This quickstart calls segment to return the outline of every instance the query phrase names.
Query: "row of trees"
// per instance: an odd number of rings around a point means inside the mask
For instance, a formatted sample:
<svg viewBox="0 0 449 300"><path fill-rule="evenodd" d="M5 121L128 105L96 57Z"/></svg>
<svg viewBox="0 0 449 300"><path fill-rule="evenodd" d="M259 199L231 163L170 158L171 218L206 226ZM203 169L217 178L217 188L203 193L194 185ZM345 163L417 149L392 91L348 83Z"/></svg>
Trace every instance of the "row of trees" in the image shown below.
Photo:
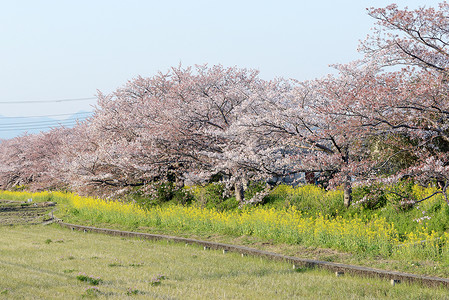
<svg viewBox="0 0 449 300"><path fill-rule="evenodd" d="M193 68L176 67L150 78L137 77L109 95L98 93L98 102L93 116L73 128L58 128L35 135L27 135L0 142L0 187L5 189L24 184L33 189L67 188L80 192L113 196L137 186L150 194L152 182L168 180L181 187L186 179L195 183L221 179L232 186L239 201L244 203L243 186L247 180L268 180L302 172L319 171L331 186L343 185L345 192L345 206L351 204L351 187L354 181L368 183L373 180L391 182L410 177L423 183L437 182L445 196L449 181L449 120L448 81L449 5L444 2L436 9L400 10L396 5L367 11L377 22L377 27L361 45L360 50L366 55L363 60L336 66L337 74L306 82L282 79L268 81L260 79L256 70L201 66Z"/></svg>

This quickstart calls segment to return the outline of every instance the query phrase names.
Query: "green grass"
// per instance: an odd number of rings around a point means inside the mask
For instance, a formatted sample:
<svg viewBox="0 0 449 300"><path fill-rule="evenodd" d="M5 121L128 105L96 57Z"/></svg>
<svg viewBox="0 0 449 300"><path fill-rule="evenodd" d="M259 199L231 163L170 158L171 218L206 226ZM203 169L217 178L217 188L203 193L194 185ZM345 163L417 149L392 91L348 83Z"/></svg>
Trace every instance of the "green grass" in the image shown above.
<svg viewBox="0 0 449 300"><path fill-rule="evenodd" d="M52 200L58 202L57 210L54 214L66 222L126 230L167 234L181 236L196 236L204 240L212 240L234 244L242 244L283 254L316 259L426 275L445 277L449 277L449 233L428 232L425 228L402 236L393 224L376 215L359 217L355 215L351 217L315 215L310 217L292 208L270 208L262 206L251 209L222 211L211 209L179 205L154 206L144 209L135 204L117 201L110 201L88 197L81 197L75 194L56 192L52 193L46 192L32 194L25 192L0 192L1 197L20 199L17 197L38 199L42 201ZM280 195L321 195L326 192L316 187L310 186L288 190L286 186ZM250 239L250 245L243 241L246 237ZM423 240L428 240L424 245L418 242ZM333 193L327 192L328 197Z"/></svg>
<svg viewBox="0 0 449 300"><path fill-rule="evenodd" d="M272 192L270 201L254 208L219 210L195 205L182 205L168 202L160 206L151 205L144 208L131 202L104 200L67 193L53 192L30 193L1 191L0 196L8 199L25 200L31 198L35 201L56 201L58 205L55 215L67 222L103 227L111 227L128 230L188 236L194 235L209 241L209 236L227 238L232 243L240 243L240 237L250 237L266 250L268 244L273 252L304 257L304 247L311 258L425 275L445 277L449 277L449 233L447 229L449 218L449 209L440 197L429 199L413 208L401 208L397 199L391 198L393 194L383 194L385 205L377 209L369 209L362 205L356 205L348 210L340 210L335 205L341 202L341 191L326 191L315 186L308 186L298 187L280 186ZM408 189L415 194L414 198L418 199L434 192L432 187L425 189L409 184ZM213 185L201 188L197 187L197 192L207 198L218 193ZM327 215L322 215L321 210L328 204L332 208ZM420 222L415 221L420 216L427 216ZM359 198L367 191L359 190ZM283 250L285 245L290 246L288 252ZM296 247L299 251L290 251Z"/></svg>
<svg viewBox="0 0 449 300"><path fill-rule="evenodd" d="M72 231L54 226L28 226L0 227L0 299L77 299L94 297L113 299L122 299L128 297L147 299L290 299L296 298L321 299L340 299L344 298L361 299L446 299L448 290L440 288L427 288L417 285L400 284L393 287L385 280L360 278L351 276L337 277L325 271L304 269L299 271L293 270L290 264L253 257L242 257L235 253L224 254L220 251L204 250L200 247L166 242L167 241L154 242ZM91 285L94 280L99 285Z"/></svg>

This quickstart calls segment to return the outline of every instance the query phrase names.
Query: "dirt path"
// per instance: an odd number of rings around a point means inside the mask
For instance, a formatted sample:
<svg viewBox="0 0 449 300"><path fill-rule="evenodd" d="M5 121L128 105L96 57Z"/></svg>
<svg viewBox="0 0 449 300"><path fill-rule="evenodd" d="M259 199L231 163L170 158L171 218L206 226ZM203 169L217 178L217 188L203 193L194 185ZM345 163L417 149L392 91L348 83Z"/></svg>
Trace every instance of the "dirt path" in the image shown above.
<svg viewBox="0 0 449 300"><path fill-rule="evenodd" d="M0 226L34 224L39 224L51 218L47 215L51 212L55 205L55 203L51 202L31 203L19 201L3 200L0 199Z"/></svg>

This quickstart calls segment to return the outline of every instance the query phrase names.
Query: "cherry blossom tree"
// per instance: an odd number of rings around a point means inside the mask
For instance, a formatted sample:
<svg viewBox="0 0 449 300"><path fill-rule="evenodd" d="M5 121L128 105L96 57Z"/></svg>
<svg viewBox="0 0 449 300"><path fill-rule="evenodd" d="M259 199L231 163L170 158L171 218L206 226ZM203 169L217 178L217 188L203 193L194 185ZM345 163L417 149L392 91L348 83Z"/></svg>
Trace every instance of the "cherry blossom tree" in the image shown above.
<svg viewBox="0 0 449 300"><path fill-rule="evenodd" d="M344 203L348 208L352 199L351 194L353 178L361 175L362 171L359 166L355 167L355 163L368 156L368 149L366 141L370 133L362 124L361 120L353 115L352 111L357 111L374 88L377 83L372 79L379 71L377 65L358 62L334 67L338 69L338 75L330 75L324 78L305 82L297 82L293 84L284 80L282 85L277 84L269 88L271 95L276 94L276 97L261 98L254 106L253 114L247 114L246 123L238 125L245 127L250 136L247 140L263 138L272 142L270 150L274 153L276 148L280 153L285 153L288 160L283 165L285 171L284 175L301 172L320 172L322 176L329 175L331 187L343 185L344 189ZM285 90L281 93L275 93L281 86Z"/></svg>
<svg viewBox="0 0 449 300"><path fill-rule="evenodd" d="M61 176L59 155L62 142L66 135L69 129L61 127L55 128L47 132L33 135L25 135L0 142L0 187L6 189L21 185L26 185L31 190L55 189L64 187L66 184Z"/></svg>
<svg viewBox="0 0 449 300"><path fill-rule="evenodd" d="M250 103L258 99L272 97L271 87L258 78L258 71L234 68L198 66L194 68L173 68L167 73L162 73L150 78L138 77L109 95L99 94L98 108L83 130L87 141L80 143L89 149L78 152L87 154L78 156L74 170L79 170L79 175L91 184L105 185L117 189L146 184L151 181L173 179L181 185L183 180L187 178L195 182L207 180L219 173L235 186L236 196L242 202L241 186L245 179L267 171L266 166L261 166L262 160L258 158L268 147L263 147L253 141L251 145L244 137L242 126L235 126L250 109ZM264 160L274 159L266 151Z"/></svg>
<svg viewBox="0 0 449 300"><path fill-rule="evenodd" d="M362 45L361 50L366 53L368 59L375 60L382 66L403 66L401 71L389 70L376 77L381 88L376 91L377 95L358 112L358 117L363 119L363 125L374 133L390 137L383 140L389 150L383 153L384 161L377 164L379 168L386 165L394 158L407 153L409 158L408 165L401 169L389 178L395 180L409 176L426 184L437 181L449 205L446 192L449 182L449 165L446 157L449 147L448 115L449 109L447 76L449 54L447 50L449 34L449 5L445 1L439 5L439 9L422 7L416 10L400 9L394 4L384 8L369 8L369 14L378 21L376 29Z"/></svg>
<svg viewBox="0 0 449 300"><path fill-rule="evenodd" d="M372 8L368 9L368 14L377 21L377 26L372 33L362 45L360 49L366 53L371 57L375 56L383 58L384 62L388 65L394 65L417 66L421 68L428 69L446 74L449 62L448 44L449 36L449 4L446 2L441 2L438 9L422 7L418 9L411 11L407 9L399 9L397 5L393 4L384 8Z"/></svg>
<svg viewBox="0 0 449 300"><path fill-rule="evenodd" d="M400 72L378 74L374 79L377 84L377 88L371 90L370 96L360 100L361 105L355 110L348 111L354 118L359 119L362 127L366 129L372 137L376 137L381 146L374 154L375 149L371 149L370 159L365 159L361 163L372 167L363 175L368 178L377 177L385 173L385 168L400 157L407 159L407 163L394 170L390 168L389 180L395 181L405 177L419 180L426 184L436 180L443 183L443 192L445 193L448 181L447 152L449 148L447 111L448 112L447 84L441 78L441 74L437 74L426 71L416 72L408 72L404 70Z"/></svg>
<svg viewBox="0 0 449 300"><path fill-rule="evenodd" d="M0 171L1 185L3 189L6 189L17 185L21 185L27 183L31 180L29 174L24 173L28 171L26 157L26 150L24 145L29 145L30 136L24 136L2 141L0 145L0 162L1 160Z"/></svg>

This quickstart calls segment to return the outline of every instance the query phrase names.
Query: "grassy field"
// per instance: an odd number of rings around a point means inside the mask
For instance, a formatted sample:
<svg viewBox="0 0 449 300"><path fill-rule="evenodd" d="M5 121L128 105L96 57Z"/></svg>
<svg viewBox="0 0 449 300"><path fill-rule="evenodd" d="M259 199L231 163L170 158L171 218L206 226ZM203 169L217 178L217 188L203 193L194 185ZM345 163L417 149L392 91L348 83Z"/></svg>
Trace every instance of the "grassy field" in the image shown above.
<svg viewBox="0 0 449 300"><path fill-rule="evenodd" d="M161 299L300 299L448 299L448 289L432 289L419 286L402 284L393 286L386 280L370 279L347 276L337 277L324 271L316 270L293 270L290 264L253 257L242 257L234 253L223 253L219 251L204 250L200 247L164 242L153 242L134 239L127 239L61 229L56 225L44 226L43 225L0 226L0 299L74 299L90 297L121 299L126 298Z"/></svg>
<svg viewBox="0 0 449 300"><path fill-rule="evenodd" d="M449 277L449 232L442 230L438 232L429 229L422 225L409 232L399 231L394 222L390 222L380 216L352 216L345 218L338 216L333 217L319 213L307 215L293 206L288 208L258 207L248 209L220 211L214 209L195 206L169 205L143 208L133 202L113 201L90 197L81 197L73 193L43 192L36 193L0 191L0 198L14 200L19 205L31 197L36 204L54 202L58 202L55 215L69 223L143 232L157 233L196 238L211 241L242 245L292 256L343 263L431 276ZM314 197L311 202L315 203L318 196L328 192L309 186L294 189L295 193L303 192ZM435 218L443 225L448 223L441 218Z"/></svg>

